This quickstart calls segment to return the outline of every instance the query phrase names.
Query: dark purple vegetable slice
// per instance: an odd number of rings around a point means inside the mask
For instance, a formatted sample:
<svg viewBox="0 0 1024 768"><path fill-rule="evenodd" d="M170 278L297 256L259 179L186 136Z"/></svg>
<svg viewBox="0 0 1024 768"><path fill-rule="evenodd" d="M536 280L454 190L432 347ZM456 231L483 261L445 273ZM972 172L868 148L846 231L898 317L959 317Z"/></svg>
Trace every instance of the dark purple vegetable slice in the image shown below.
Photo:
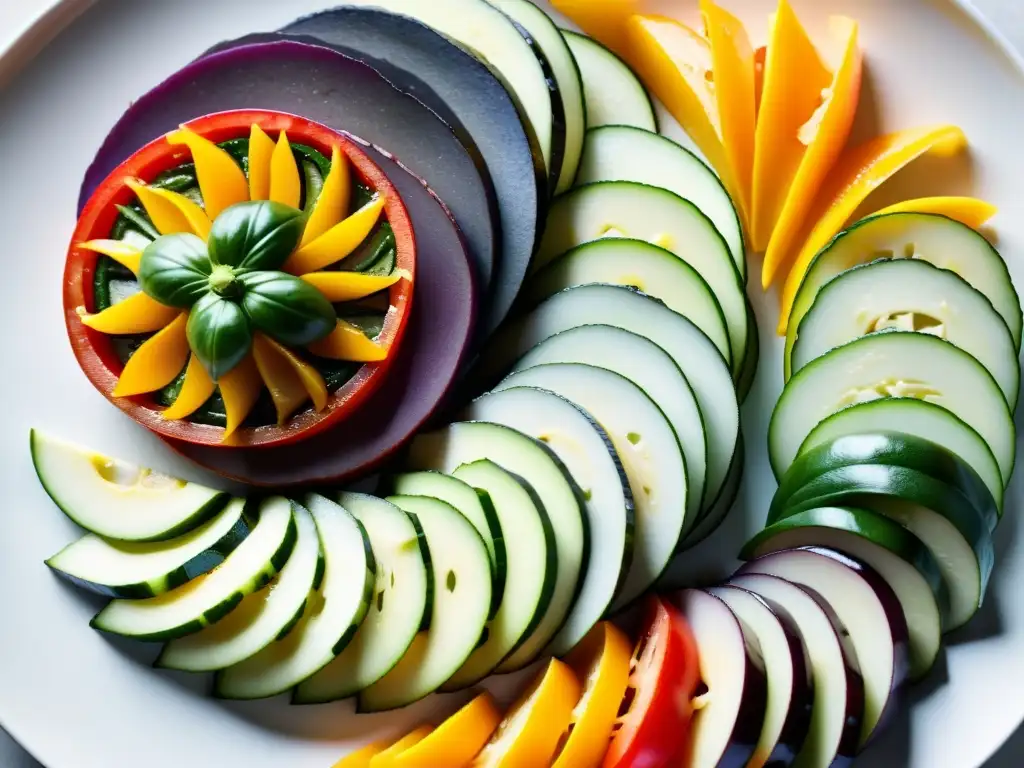
<svg viewBox="0 0 1024 768"><path fill-rule="evenodd" d="M397 451L429 419L447 395L465 357L473 334L477 300L471 265L457 226L442 202L416 177L383 151L368 145L367 150L396 186L409 211L417 244L417 276L409 326L393 367L381 389L358 412L329 431L300 442L276 448L226 450L195 445L171 444L180 453L201 465L231 479L262 486L283 486L333 483L353 479L374 469Z"/></svg>

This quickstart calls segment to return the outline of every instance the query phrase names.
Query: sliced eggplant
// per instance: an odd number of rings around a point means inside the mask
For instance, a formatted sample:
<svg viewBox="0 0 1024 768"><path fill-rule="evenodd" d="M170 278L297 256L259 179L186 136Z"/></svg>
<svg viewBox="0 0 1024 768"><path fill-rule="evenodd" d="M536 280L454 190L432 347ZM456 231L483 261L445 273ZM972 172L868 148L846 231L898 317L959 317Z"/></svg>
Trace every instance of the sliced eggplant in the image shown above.
<svg viewBox="0 0 1024 768"><path fill-rule="evenodd" d="M859 745L865 746L896 705L896 695L908 673L908 629L899 601L889 584L875 571L861 561L834 551L815 547L779 552L763 556L744 565L738 573L772 575L806 587L827 601L846 630L855 650L864 682L865 696L865 709Z"/></svg>
<svg viewBox="0 0 1024 768"><path fill-rule="evenodd" d="M569 400L587 412L605 430L624 468L633 496L636 515L636 550L625 580L615 600L615 608L621 608L650 588L670 561L680 537L687 510L687 480L685 460L677 437L657 404L641 389L624 377L602 368L574 363L552 363L535 366L513 373L498 385L497 391L526 386L549 390Z"/></svg>
<svg viewBox="0 0 1024 768"><path fill-rule="evenodd" d="M586 124L589 130L608 125L632 126L653 132L658 130L655 110L650 97L637 77L621 59L594 39L569 30L561 30L581 73L583 82L586 111Z"/></svg>
<svg viewBox="0 0 1024 768"><path fill-rule="evenodd" d="M634 500L624 468L607 433L589 414L568 400L550 391L525 387L516 387L490 393L472 402L460 416L467 420L502 424L543 442L558 456L583 493L588 520L589 554L575 603L558 635L553 640L548 651L560 656L575 646L605 614L623 583L632 561L635 537Z"/></svg>
<svg viewBox="0 0 1024 768"><path fill-rule="evenodd" d="M864 712L864 686L855 657L842 644L839 633L823 607L807 590L786 580L768 575L743 574L732 577L728 585L747 590L759 596L779 615L787 617L798 628L806 650L814 685L814 695L809 733L797 755L794 765L805 768L844 768L851 764L856 753Z"/></svg>

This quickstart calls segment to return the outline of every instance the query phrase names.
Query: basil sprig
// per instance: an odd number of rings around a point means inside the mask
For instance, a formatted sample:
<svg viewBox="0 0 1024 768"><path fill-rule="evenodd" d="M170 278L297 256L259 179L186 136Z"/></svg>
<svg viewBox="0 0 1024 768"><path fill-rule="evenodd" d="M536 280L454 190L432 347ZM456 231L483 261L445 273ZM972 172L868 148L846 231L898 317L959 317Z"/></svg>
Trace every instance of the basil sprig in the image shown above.
<svg viewBox="0 0 1024 768"><path fill-rule="evenodd" d="M303 212L271 200L239 203L224 210L213 223L207 244L193 234L161 235L143 251L138 278L143 291L161 304L190 310L186 331L190 347L215 381L243 361L251 347L255 329L288 346L302 346L327 336L337 324L334 308L320 292L306 282L280 270L301 239L306 221Z"/></svg>

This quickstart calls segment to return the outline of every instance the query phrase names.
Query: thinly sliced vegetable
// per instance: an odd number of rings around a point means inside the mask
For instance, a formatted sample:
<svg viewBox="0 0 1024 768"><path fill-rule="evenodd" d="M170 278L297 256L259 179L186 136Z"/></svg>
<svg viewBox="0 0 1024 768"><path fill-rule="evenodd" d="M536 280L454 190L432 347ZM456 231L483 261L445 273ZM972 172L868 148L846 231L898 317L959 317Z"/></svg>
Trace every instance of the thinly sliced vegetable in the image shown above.
<svg viewBox="0 0 1024 768"><path fill-rule="evenodd" d="M297 372L290 366L288 360L279 353L279 347L267 337L257 333L253 340L252 355L264 384L269 391L277 413L278 426L284 425L292 414L309 399L309 394Z"/></svg>
<svg viewBox="0 0 1024 768"><path fill-rule="evenodd" d="M170 420L182 419L192 414L206 403L216 390L216 385L197 356L191 354L185 373L185 377L173 404L162 412L162 418Z"/></svg>
<svg viewBox="0 0 1024 768"><path fill-rule="evenodd" d="M228 152L209 140L186 127L181 128L167 135L167 142L173 145L182 144L187 146L192 155L206 213L212 221L227 208L236 203L243 202L249 199L249 185L244 173Z"/></svg>
<svg viewBox="0 0 1024 768"><path fill-rule="evenodd" d="M307 221L299 247L304 247L325 233L336 223L341 221L348 212L352 190L351 172L347 159L337 146L332 147L330 171L324 181L323 186Z"/></svg>
<svg viewBox="0 0 1024 768"><path fill-rule="evenodd" d="M372 758L385 751L390 744L386 741L379 741L370 744L363 748L349 754L334 765L333 768L370 768Z"/></svg>
<svg viewBox="0 0 1024 768"><path fill-rule="evenodd" d="M87 314L83 308L79 310L82 324L98 332L111 335L129 335L150 333L159 331L172 323L180 313L179 309L161 304L142 291L140 291L95 314Z"/></svg>
<svg viewBox="0 0 1024 768"><path fill-rule="evenodd" d="M106 255L127 268L137 276L139 271L142 249L137 246L123 240L96 239L80 243L78 247Z"/></svg>
<svg viewBox="0 0 1024 768"><path fill-rule="evenodd" d="M431 735L434 729L432 725L421 725L414 729L377 755L371 758L369 766L373 768L390 768L393 764L393 760Z"/></svg>
<svg viewBox="0 0 1024 768"><path fill-rule="evenodd" d="M972 197L941 196L935 197L913 199L894 204L875 212L873 216L887 215L894 213L915 213L941 215L959 222L975 230L982 226L998 212L998 208L989 202Z"/></svg>
<svg viewBox="0 0 1024 768"><path fill-rule="evenodd" d="M254 200L265 200L270 199L271 176L271 160L275 147L274 143L258 124L254 123L250 130L248 157L248 169L249 199Z"/></svg>
<svg viewBox="0 0 1024 768"><path fill-rule="evenodd" d="M127 179L126 184L137 196L153 223L162 235L181 233L192 233L204 239L210 234L211 220L204 210L193 201L181 194L166 189L154 188L134 179Z"/></svg>
<svg viewBox="0 0 1024 768"><path fill-rule="evenodd" d="M269 199L293 208L299 208L302 190L299 171L286 131L281 131L277 142L271 157L271 167Z"/></svg>
<svg viewBox="0 0 1024 768"><path fill-rule="evenodd" d="M469 768L472 761L481 750L500 722L501 715L493 698L488 692L482 692L435 728L431 733L416 744L395 756L390 764L391 768L432 768L443 765L447 768Z"/></svg>
<svg viewBox="0 0 1024 768"><path fill-rule="evenodd" d="M181 312L172 322L142 344L129 359L124 368L113 391L114 397L127 397L154 391L165 386L175 379L186 365L190 351L186 334L187 314Z"/></svg>
<svg viewBox="0 0 1024 768"><path fill-rule="evenodd" d="M370 275L343 271L309 272L301 278L315 287L332 303L352 301L366 297L388 288L402 279L408 279L408 276L399 271L387 276Z"/></svg>
<svg viewBox="0 0 1024 768"><path fill-rule="evenodd" d="M325 337L306 346L313 354L335 360L346 360L358 362L373 362L385 360L388 355L388 350L370 339L356 326L342 319L337 319L334 331Z"/></svg>
<svg viewBox="0 0 1024 768"><path fill-rule="evenodd" d="M592 136L589 132L602 126L631 126L652 132L657 132L657 120L652 102L638 78L621 59L594 39L563 28L562 33L580 70L583 84L588 133L584 145L585 153Z"/></svg>
<svg viewBox="0 0 1024 768"><path fill-rule="evenodd" d="M263 384L253 357L249 355L217 381L218 387L224 403L227 420L224 432L224 439L227 440L243 423L258 400Z"/></svg>

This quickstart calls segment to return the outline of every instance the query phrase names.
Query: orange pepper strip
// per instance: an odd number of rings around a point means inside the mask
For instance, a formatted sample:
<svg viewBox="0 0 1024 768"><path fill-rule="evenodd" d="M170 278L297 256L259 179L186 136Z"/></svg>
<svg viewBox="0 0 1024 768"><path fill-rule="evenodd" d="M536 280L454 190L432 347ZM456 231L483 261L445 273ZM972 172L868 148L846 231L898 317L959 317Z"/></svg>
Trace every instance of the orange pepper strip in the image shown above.
<svg viewBox="0 0 1024 768"><path fill-rule="evenodd" d="M98 239L80 243L78 247L105 255L113 259L130 270L137 276L140 265L142 250L123 241L118 240Z"/></svg>
<svg viewBox="0 0 1024 768"><path fill-rule="evenodd" d="M249 200L249 185L244 173L228 152L207 139L182 126L180 130L167 134L167 142L173 145L185 144L191 152L194 163L206 213L211 220L215 219L226 207Z"/></svg>
<svg viewBox="0 0 1024 768"><path fill-rule="evenodd" d="M387 742L380 741L372 743L361 749L354 752L343 758L332 767L334 768L369 768L371 759L385 750L389 746Z"/></svg>
<svg viewBox="0 0 1024 768"><path fill-rule="evenodd" d="M537 676L530 687L507 714L488 743L473 762L473 768L533 768L550 764L559 739L570 721L573 709L580 697L580 685L570 667L556 659L552 659L544 673Z"/></svg>
<svg viewBox="0 0 1024 768"><path fill-rule="evenodd" d="M189 360L183 383L178 395L173 404L164 410L161 415L165 420L178 420L189 416L201 407L214 393L216 385L198 358L193 354Z"/></svg>
<svg viewBox="0 0 1024 768"><path fill-rule="evenodd" d="M552 5L561 13L569 18L582 28L584 32L627 59L631 45L626 29L626 22L631 16L640 13L640 0L552 0Z"/></svg>
<svg viewBox="0 0 1024 768"><path fill-rule="evenodd" d="M252 353L262 381L269 391L275 406L279 426L285 424L289 417L310 397L302 381L296 372L263 334L256 334L253 339Z"/></svg>
<svg viewBox="0 0 1024 768"><path fill-rule="evenodd" d="M767 46L761 46L755 50L754 54L755 68L755 115L759 115L763 92L764 78L767 55ZM755 150L755 160L756 158L756 148Z"/></svg>
<svg viewBox="0 0 1024 768"><path fill-rule="evenodd" d="M298 275L320 270L345 258L366 238L378 221L385 202L384 195L379 195L357 211L306 245L301 247L289 257L283 268L286 272Z"/></svg>
<svg viewBox="0 0 1024 768"><path fill-rule="evenodd" d="M442 765L446 768L467 768L486 743L501 719L501 715L491 695L484 691L446 720L424 739L395 757L390 764L392 768L435 768Z"/></svg>
<svg viewBox="0 0 1024 768"><path fill-rule="evenodd" d="M976 198L953 196L938 196L940 197L921 198L909 200L889 206L870 215L875 216L896 213L917 213L942 215L964 224L975 230L982 226L998 212L998 208L992 204Z"/></svg>
<svg viewBox="0 0 1024 768"><path fill-rule="evenodd" d="M367 297L387 288L404 278L408 278L408 273L397 269L391 276L380 276L340 271L315 272L302 275L302 279L315 287L332 303L347 302Z"/></svg>
<svg viewBox="0 0 1024 768"><path fill-rule="evenodd" d="M331 167L306 225L299 247L307 245L342 221L350 205L351 191L351 174L346 157L336 145L332 148Z"/></svg>
<svg viewBox="0 0 1024 768"><path fill-rule="evenodd" d="M133 190L160 234L191 233L205 240L208 236L212 225L209 218L201 207L183 195L169 190L150 187L135 179L127 179L126 184Z"/></svg>
<svg viewBox="0 0 1024 768"><path fill-rule="evenodd" d="M226 440L235 432L249 414L257 401L264 384L251 354L217 381L225 406L227 421L224 438Z"/></svg>
<svg viewBox="0 0 1024 768"><path fill-rule="evenodd" d="M249 198L254 201L270 199L271 179L271 159L275 149L275 144L259 125L254 123L251 127L249 145L248 158L249 176L248 174Z"/></svg>
<svg viewBox="0 0 1024 768"><path fill-rule="evenodd" d="M798 132L797 137L807 148L789 188L785 202L770 236L762 267L762 285L766 290L787 263L794 245L801 233L819 193L819 189L842 152L850 133L860 96L862 69L862 54L860 49L857 23L845 17L833 17L830 21L834 39L841 40L843 53L830 85L822 94L823 102Z"/></svg>
<svg viewBox="0 0 1024 768"><path fill-rule="evenodd" d="M429 736L433 732L433 727L428 725L421 725L397 741L389 747L371 758L369 762L369 768L391 768L394 764L394 759L408 749L413 747Z"/></svg>
<svg viewBox="0 0 1024 768"><path fill-rule="evenodd" d="M308 350L318 356L332 359L359 362L377 362L387 358L388 350L371 340L358 327L338 318L335 330L326 337L307 346Z"/></svg>
<svg viewBox="0 0 1024 768"><path fill-rule="evenodd" d="M765 61L764 82L756 128L753 180L751 235L754 250L760 252L766 248L787 199L788 193L808 148L799 138L799 130L811 117L820 103L823 90L832 82L832 76L820 58L804 28L786 0L780 0L772 25Z"/></svg>
<svg viewBox="0 0 1024 768"><path fill-rule="evenodd" d="M167 385L177 377L185 366L190 352L186 334L187 313L181 312L176 319L142 344L128 360L113 391L114 397L126 397L154 391Z"/></svg>
<svg viewBox="0 0 1024 768"><path fill-rule="evenodd" d="M154 332L166 327L179 315L179 309L162 305L141 291L96 314L85 314L84 308L80 308L79 314L84 325L101 333L112 335L128 335Z"/></svg>
<svg viewBox="0 0 1024 768"><path fill-rule="evenodd" d="M781 298L782 306L778 331L780 335L785 335L792 306L805 273L816 255L841 229L869 194L893 175L915 159L930 151L943 155L950 155L960 152L966 145L966 138L961 129L948 125L907 130L875 138L848 151L835 167L832 183L821 198L824 202L811 220L816 222L786 279Z"/></svg>
<svg viewBox="0 0 1024 768"><path fill-rule="evenodd" d="M600 764L611 738L613 726L618 714L628 683L632 650L631 643L622 631L609 622L602 622L595 627L565 659L580 681L584 681L584 690L572 714L572 718L562 739L564 745L552 768L591 768Z"/></svg>
<svg viewBox="0 0 1024 768"><path fill-rule="evenodd" d="M295 208L299 207L301 195L301 185L298 167L287 136L286 131L282 130L271 157L270 188L269 200Z"/></svg>

